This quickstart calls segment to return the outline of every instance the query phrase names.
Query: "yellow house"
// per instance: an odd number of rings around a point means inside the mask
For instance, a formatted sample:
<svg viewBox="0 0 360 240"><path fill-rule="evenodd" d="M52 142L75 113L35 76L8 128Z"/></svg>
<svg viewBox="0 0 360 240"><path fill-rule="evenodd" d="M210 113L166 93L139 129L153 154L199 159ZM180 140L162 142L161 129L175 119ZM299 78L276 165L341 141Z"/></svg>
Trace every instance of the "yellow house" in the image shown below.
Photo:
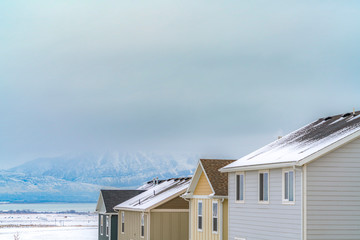
<svg viewBox="0 0 360 240"><path fill-rule="evenodd" d="M187 191L182 197L185 199L189 200L189 207L190 211L189 216L190 227L189 232L189 240L228 240L228 178L226 173L222 173L218 171L221 168L235 161L236 160L204 159L200 159L197 168Z"/></svg>

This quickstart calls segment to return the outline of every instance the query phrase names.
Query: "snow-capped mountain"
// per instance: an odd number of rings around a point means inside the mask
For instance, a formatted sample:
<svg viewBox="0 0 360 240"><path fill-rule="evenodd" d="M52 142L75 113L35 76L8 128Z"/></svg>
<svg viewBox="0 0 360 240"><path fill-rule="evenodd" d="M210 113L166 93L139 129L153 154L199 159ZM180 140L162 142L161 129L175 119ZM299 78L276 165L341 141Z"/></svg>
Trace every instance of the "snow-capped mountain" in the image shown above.
<svg viewBox="0 0 360 240"><path fill-rule="evenodd" d="M67 180L59 179L49 176L37 177L30 177L23 173L15 173L4 171L0 171L0 202L46 202L50 201L61 202L87 202L94 201L98 195L98 193L102 186L92 184L66 181Z"/></svg>
<svg viewBox="0 0 360 240"><path fill-rule="evenodd" d="M31 201L43 200L56 201L66 201L72 196L74 201L87 201L93 197L92 201L96 201L99 188L113 187L122 188L135 188L152 179L159 176L159 179L191 175L194 169L198 158L193 155L178 155L147 153L128 153L112 152L101 154L86 154L66 156L51 158L44 158L33 160L6 171L0 171L0 201L7 201L2 193L12 197L11 201L31 198Z"/></svg>

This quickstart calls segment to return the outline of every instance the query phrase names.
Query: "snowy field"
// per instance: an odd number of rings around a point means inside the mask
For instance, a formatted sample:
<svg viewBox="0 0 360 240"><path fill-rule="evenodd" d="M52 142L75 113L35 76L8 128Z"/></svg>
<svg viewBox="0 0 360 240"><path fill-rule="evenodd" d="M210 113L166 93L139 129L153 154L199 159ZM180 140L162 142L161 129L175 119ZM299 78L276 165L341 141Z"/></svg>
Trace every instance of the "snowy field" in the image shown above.
<svg viewBox="0 0 360 240"><path fill-rule="evenodd" d="M40 213L26 214L16 214L0 213L0 240L14 240L14 235L19 234L20 240L61 240L66 239L89 240L97 240L97 225L98 219L96 214L44 214Z"/></svg>

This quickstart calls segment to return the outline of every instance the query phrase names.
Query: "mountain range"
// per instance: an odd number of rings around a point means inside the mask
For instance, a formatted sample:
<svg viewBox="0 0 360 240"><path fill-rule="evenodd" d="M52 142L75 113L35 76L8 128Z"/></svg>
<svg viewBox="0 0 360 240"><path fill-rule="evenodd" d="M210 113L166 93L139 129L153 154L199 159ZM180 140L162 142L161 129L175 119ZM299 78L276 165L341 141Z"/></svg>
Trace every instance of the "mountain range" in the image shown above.
<svg viewBox="0 0 360 240"><path fill-rule="evenodd" d="M160 179L184 176L188 176L192 174L198 158L197 156L181 154L175 155L137 152L135 153L107 152L102 154L85 154L71 155L49 158L41 158L30 161L13 168L0 171L0 202L92 202L97 200L100 189L108 188L113 188L134 189L151 180L156 177Z"/></svg>

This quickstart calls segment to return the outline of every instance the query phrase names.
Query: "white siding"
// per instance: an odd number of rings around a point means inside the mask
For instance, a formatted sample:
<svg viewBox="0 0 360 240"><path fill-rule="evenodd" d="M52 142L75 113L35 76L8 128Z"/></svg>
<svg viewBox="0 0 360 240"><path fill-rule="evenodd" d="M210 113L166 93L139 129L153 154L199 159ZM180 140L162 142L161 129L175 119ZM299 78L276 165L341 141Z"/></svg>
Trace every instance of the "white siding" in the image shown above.
<svg viewBox="0 0 360 240"><path fill-rule="evenodd" d="M233 239L236 237L248 240L278 240L301 239L301 169L297 169L295 175L295 205L288 205L282 204L282 169L274 169L269 171L270 183L269 200L269 204L258 204L258 171L251 171L245 172L245 203L235 203L235 173L229 173L229 239Z"/></svg>
<svg viewBox="0 0 360 240"><path fill-rule="evenodd" d="M360 138L309 164L307 168L307 224L308 240L319 239L327 239L331 240L336 239L340 240L351 239L360 239Z"/></svg>

